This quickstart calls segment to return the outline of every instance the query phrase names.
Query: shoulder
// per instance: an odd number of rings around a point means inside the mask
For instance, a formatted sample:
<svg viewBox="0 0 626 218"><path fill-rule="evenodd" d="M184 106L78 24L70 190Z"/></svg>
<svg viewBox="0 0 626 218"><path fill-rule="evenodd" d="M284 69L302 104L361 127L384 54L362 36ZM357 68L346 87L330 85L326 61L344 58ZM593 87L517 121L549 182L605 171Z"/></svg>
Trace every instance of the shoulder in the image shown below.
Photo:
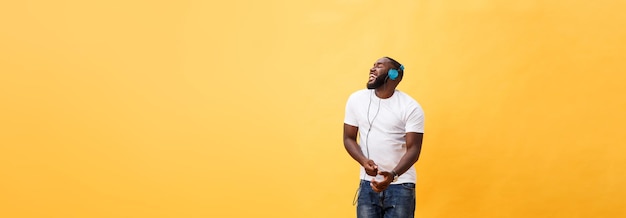
<svg viewBox="0 0 626 218"><path fill-rule="evenodd" d="M351 94L350 93L349 99L357 99L365 97L368 97L371 91L367 89L363 89L356 91Z"/></svg>
<svg viewBox="0 0 626 218"><path fill-rule="evenodd" d="M407 123L410 127L408 127L407 131L414 132L423 133L424 111L419 103L413 98L409 95L403 92L399 92L398 95L400 103L403 107L403 116L407 119Z"/></svg>
<svg viewBox="0 0 626 218"><path fill-rule="evenodd" d="M419 103L412 97L410 95L399 90L396 90L396 94L398 95L398 99L402 102L408 104L414 104L418 106L419 106Z"/></svg>
<svg viewBox="0 0 626 218"><path fill-rule="evenodd" d="M423 109L421 106L414 98L407 94L403 92L397 90L396 92L398 95L398 100L403 107L409 114L413 114L415 113L420 114L424 114Z"/></svg>
<svg viewBox="0 0 626 218"><path fill-rule="evenodd" d="M366 95L372 91L368 89L360 89L362 90L358 90L352 93L350 96L355 96Z"/></svg>

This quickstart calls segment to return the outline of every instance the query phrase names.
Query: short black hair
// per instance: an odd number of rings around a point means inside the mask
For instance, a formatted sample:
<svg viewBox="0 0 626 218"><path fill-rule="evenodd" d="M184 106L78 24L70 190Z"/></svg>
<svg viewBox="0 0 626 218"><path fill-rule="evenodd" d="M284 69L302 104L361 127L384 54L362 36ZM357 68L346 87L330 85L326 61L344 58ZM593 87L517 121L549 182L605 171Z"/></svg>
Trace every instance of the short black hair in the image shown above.
<svg viewBox="0 0 626 218"><path fill-rule="evenodd" d="M402 64L399 63L399 62L392 58L387 56L383 57L391 61L394 67L394 69L397 69L399 73L403 73L403 69L401 69Z"/></svg>

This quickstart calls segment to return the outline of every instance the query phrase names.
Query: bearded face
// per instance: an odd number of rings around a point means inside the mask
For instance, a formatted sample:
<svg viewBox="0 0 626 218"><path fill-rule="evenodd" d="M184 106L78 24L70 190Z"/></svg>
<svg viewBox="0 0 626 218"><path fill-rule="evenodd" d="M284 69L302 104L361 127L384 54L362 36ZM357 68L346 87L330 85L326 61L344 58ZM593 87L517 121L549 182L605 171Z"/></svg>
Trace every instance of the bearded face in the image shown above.
<svg viewBox="0 0 626 218"><path fill-rule="evenodd" d="M368 89L375 89L381 87L385 82L386 78L386 75L387 74L376 77L378 76L370 76L370 78L367 83L366 86Z"/></svg>

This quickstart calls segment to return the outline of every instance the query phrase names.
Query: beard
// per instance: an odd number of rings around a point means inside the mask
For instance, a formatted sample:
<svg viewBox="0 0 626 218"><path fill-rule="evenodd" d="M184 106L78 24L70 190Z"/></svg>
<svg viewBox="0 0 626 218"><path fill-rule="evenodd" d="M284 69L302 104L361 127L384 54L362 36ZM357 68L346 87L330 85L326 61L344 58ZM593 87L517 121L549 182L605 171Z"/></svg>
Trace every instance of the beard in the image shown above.
<svg viewBox="0 0 626 218"><path fill-rule="evenodd" d="M380 87L385 84L386 80L386 74L385 76L381 76L376 78L372 83L367 83L366 85L367 89L376 89Z"/></svg>

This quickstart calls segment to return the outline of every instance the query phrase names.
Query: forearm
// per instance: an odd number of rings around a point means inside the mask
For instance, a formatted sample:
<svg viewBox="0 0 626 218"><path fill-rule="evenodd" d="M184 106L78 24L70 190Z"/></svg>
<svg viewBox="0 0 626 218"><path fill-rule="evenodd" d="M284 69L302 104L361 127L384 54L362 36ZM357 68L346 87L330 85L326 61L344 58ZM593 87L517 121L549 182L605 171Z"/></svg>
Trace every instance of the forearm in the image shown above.
<svg viewBox="0 0 626 218"><path fill-rule="evenodd" d="M408 148L407 147L407 151L400 160L398 164L394 169L394 172L400 175L406 172L413 165L418 161L421 149L420 146L412 146Z"/></svg>
<svg viewBox="0 0 626 218"><path fill-rule="evenodd" d="M344 139L344 146L346 150L353 159L357 161L360 165L364 165L367 160L368 160L363 153L360 147L355 140L347 138L348 139Z"/></svg>

